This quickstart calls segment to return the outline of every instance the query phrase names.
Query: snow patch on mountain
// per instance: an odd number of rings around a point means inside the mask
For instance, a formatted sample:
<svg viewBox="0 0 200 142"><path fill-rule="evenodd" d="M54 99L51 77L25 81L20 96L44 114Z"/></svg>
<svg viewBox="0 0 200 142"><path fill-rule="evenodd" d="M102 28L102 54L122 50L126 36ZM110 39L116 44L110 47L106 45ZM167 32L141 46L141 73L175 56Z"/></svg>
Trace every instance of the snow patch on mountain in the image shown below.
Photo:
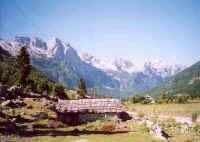
<svg viewBox="0 0 200 142"><path fill-rule="evenodd" d="M50 76L57 81L62 82L66 84L70 84L69 88L70 87L76 87L79 78L82 77L85 79L87 86L92 87L102 87L105 89L109 89L124 90L130 92L130 94L135 93L143 92L159 85L167 79L165 78L172 76L186 68L186 66L179 64L169 64L163 61L158 60L145 62L142 66L131 60L126 60L121 58L112 60L106 59L99 59L94 56L87 54L76 53L78 52L72 48L70 44L63 41L57 38L42 39L37 37L16 37L12 39L6 40L0 39L0 45L2 47L13 55L16 55L22 46L26 46L31 56L33 62L35 66L39 68ZM53 65L49 62L56 62L56 67L51 65Z"/></svg>
<svg viewBox="0 0 200 142"><path fill-rule="evenodd" d="M106 72L127 72L131 74L131 73L136 72L142 70L142 69L137 66L131 61L122 59L123 58L115 59L116 60L103 59L105 60L99 59L93 56L88 54L89 53L81 53L83 54L79 54L80 58L87 63L88 63Z"/></svg>
<svg viewBox="0 0 200 142"><path fill-rule="evenodd" d="M170 64L164 61L159 60L155 60L153 61L149 61L145 62L144 67L144 73L145 73L149 75L153 75L151 74L155 75L160 76L163 78L169 77L174 75L183 70L187 67L186 66L182 64Z"/></svg>
<svg viewBox="0 0 200 142"><path fill-rule="evenodd" d="M125 72L131 74L139 72L142 72L147 75L153 75L160 76L163 78L169 77L174 75L179 72L185 69L186 67L185 65L179 64L174 64L172 65L166 62L160 60L146 61L141 68L139 65L134 64L134 62L129 60L125 60L121 58L113 60L104 59L104 60L99 59L93 56L88 54L89 53L85 53L83 54L79 54L80 58L87 63L88 63L110 74L114 72L118 72L121 73ZM118 79L119 81L119 78Z"/></svg>

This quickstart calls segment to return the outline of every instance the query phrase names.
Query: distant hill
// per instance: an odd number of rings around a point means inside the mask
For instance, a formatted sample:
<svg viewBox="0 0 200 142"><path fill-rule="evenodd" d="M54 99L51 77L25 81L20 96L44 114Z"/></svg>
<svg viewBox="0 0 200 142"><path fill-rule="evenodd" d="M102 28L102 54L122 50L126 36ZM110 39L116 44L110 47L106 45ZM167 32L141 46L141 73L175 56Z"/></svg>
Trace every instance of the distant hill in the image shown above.
<svg viewBox="0 0 200 142"><path fill-rule="evenodd" d="M154 88L149 91L145 92L153 96L156 96L162 93L169 94L173 94L171 95L178 93L188 93L189 95L196 96L200 96L200 61L195 64L181 72L170 78L164 83L158 87Z"/></svg>
<svg viewBox="0 0 200 142"><path fill-rule="evenodd" d="M18 75L17 76L16 62L16 58L15 58L12 56L6 51L1 47L0 48L0 82L9 86L15 85L16 84ZM50 92L51 92L55 83L53 80L46 76L46 75L36 68L32 66L31 72L29 76L29 86L25 86L41 94L44 89Z"/></svg>

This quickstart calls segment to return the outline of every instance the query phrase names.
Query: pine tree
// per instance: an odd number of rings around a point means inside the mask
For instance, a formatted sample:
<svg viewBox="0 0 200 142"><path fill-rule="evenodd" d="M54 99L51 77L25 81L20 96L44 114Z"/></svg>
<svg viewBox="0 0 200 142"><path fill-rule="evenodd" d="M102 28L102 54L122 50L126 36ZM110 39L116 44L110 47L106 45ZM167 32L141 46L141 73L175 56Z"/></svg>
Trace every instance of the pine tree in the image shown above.
<svg viewBox="0 0 200 142"><path fill-rule="evenodd" d="M24 46L20 49L19 54L17 57L17 66L19 75L19 79L18 82L22 85L24 85L22 86L26 85L26 81L31 71L30 58L25 46Z"/></svg>
<svg viewBox="0 0 200 142"><path fill-rule="evenodd" d="M59 83L56 83L54 87L54 95L61 99L69 99L66 93L65 94L65 89L63 85Z"/></svg>
<svg viewBox="0 0 200 142"><path fill-rule="evenodd" d="M87 93L86 86L84 81L83 78L80 78L78 85L77 92L81 97L81 98L85 98Z"/></svg>

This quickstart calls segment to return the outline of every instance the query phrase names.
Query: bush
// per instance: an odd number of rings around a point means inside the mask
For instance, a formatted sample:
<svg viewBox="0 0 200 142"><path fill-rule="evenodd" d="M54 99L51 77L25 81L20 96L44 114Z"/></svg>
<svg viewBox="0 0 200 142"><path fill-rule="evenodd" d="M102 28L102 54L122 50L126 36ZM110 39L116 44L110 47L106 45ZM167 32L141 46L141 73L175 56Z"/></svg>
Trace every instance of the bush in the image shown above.
<svg viewBox="0 0 200 142"><path fill-rule="evenodd" d="M146 124L142 124L141 126L141 130L145 133L148 133L150 130L147 126Z"/></svg>
<svg viewBox="0 0 200 142"><path fill-rule="evenodd" d="M65 89L62 84L58 83L56 83L54 87L54 95L60 98L61 99L68 99L67 95L65 94L65 90L63 89Z"/></svg>
<svg viewBox="0 0 200 142"><path fill-rule="evenodd" d="M132 103L138 103L143 101L144 99L144 97L139 94L134 94L136 95L133 95L131 99Z"/></svg>
<svg viewBox="0 0 200 142"><path fill-rule="evenodd" d="M160 104L165 102L165 100L169 97L165 94L160 94L160 95L156 97L155 102Z"/></svg>
<svg viewBox="0 0 200 142"><path fill-rule="evenodd" d="M185 95L180 95L182 96L176 96L174 97L175 101L175 103L187 103L189 98L189 97Z"/></svg>

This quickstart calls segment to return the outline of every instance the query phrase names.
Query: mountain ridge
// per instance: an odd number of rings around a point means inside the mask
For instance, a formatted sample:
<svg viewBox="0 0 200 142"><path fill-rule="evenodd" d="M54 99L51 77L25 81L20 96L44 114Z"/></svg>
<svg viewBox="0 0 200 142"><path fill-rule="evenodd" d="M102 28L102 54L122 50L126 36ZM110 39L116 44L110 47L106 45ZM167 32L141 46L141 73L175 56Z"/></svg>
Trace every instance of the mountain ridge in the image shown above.
<svg viewBox="0 0 200 142"><path fill-rule="evenodd" d="M173 68L173 66L166 66L162 63L158 68L151 62L144 64L143 70L138 69L134 62L128 60L120 59L111 62L100 60L93 56L93 57L88 56L87 60L82 57L69 43L66 43L57 38L45 39L40 38L36 37L16 37L10 40L0 40L0 45L6 50L15 55L21 46L26 46L31 56L31 61L33 65L37 67L45 73L56 81L61 82L70 87L75 88L77 85L79 78L83 77L86 82L88 89L96 87L102 88L102 90L107 90L106 92L112 91L117 92L122 96L127 95L123 92L128 92L128 97L133 93L143 92L147 90L157 86L164 82L168 77L177 73L185 68L183 65L179 66L177 64L177 68ZM97 93L102 93L100 89Z"/></svg>
<svg viewBox="0 0 200 142"><path fill-rule="evenodd" d="M162 94L167 94L172 95L180 93L187 93L191 95L191 96L195 95L199 95L200 93L200 61L197 62L191 66L187 68L181 72L180 72L174 76L170 77L166 82L157 87L153 88L145 93L150 95L155 96Z"/></svg>

